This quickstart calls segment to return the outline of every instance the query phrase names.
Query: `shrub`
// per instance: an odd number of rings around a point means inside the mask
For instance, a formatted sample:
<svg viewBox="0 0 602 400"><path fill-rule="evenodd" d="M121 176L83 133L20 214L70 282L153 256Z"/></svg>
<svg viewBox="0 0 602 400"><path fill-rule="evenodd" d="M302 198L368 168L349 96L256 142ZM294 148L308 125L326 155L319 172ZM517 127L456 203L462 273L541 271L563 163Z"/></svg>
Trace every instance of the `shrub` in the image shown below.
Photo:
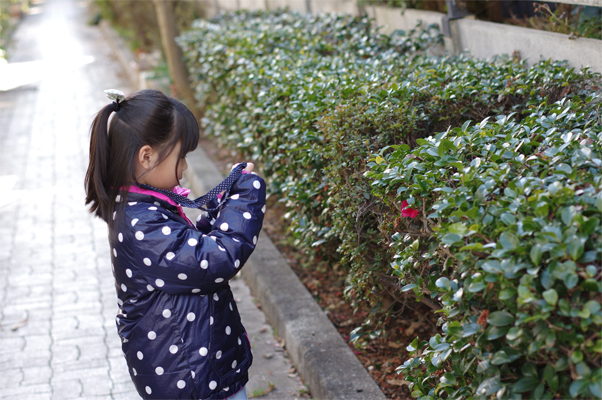
<svg viewBox="0 0 602 400"><path fill-rule="evenodd" d="M224 14L210 21L199 21L178 40L185 53L199 102L206 106L205 130L223 143L260 162L272 190L286 204L293 233L300 247L348 270L348 298L386 310L399 295L412 289L417 298L442 311L443 334L431 340L433 349L415 341L412 347L418 354L400 370L414 383L415 396L467 396L482 392L481 381L499 375L500 397L511 397L526 387L513 388L517 363L539 362L552 353L569 361L575 350L558 352L558 347L574 343L562 336L528 353L512 340L537 341L546 327L531 318L546 307L538 308L539 273L534 266L524 267L525 246L509 251L500 239L500 249L491 248L498 238L524 240L517 227L525 228L531 200L518 211L497 211L509 205L492 198L507 188L494 186L516 181L511 189L517 198L524 195L515 188L531 174L535 147L544 155L533 174L550 186L544 173L560 162L555 158L569 154L566 147L551 155L562 133L547 130L566 119L572 130L581 129L583 138L594 139L601 127L596 118L597 97L591 95L600 78L585 71L576 73L564 64L545 61L526 69L521 62L510 58L487 62L466 57L437 58L426 56L441 39L434 30L383 35L365 18L336 15L304 15L295 13L258 11ZM581 332L592 332L597 323L596 294L557 289L555 283L543 289L550 301L555 295L574 304L588 304L591 320ZM485 274L473 277L486 258L496 258L501 267L506 252L522 266L510 277L492 274L498 281L485 280ZM511 329L497 322L498 312L516 315L526 315L515 327L524 329L515 339L505 339ZM578 288L586 281L588 289L599 274L599 261L582 266L578 256L574 273L596 273L579 279ZM567 203L574 221L586 221L589 228L601 218L588 214L578 218L582 206L575 198ZM496 288L507 289L518 281L514 308L491 295ZM488 325L485 332L459 338L447 333L470 325L475 330L480 315ZM541 250L543 262L548 262L550 252L537 225L528 245ZM588 258L600 247L595 228L581 247ZM479 156L484 176L496 172L495 179L449 168L465 168ZM582 362L591 370L599 361L587 337L583 342L587 353ZM500 165L506 163L507 147L524 155L503 174ZM517 306L520 285L528 287L534 298L527 306ZM589 182L588 196L601 191L592 171L589 178L579 175L579 182ZM472 219L490 216L475 233L460 213L464 212ZM510 362L481 364L503 349ZM403 218L405 204L421 212L419 219ZM565 386L581 380L576 378L570 382L562 380L553 393L568 393ZM481 291L469 292L464 283L482 282ZM448 233L455 233L467 243L449 243ZM452 306L453 297L461 288L466 294ZM474 147L463 145L468 136L474 137ZM579 387L578 395L587 396L588 386ZM457 343L475 345L460 352ZM565 114L555 112L559 106L570 107ZM475 207L474 190L482 197ZM601 158L591 146L592 160ZM501 228L514 219L514 224L503 232ZM483 310L491 311L489 324ZM563 115L546 123L553 114ZM480 243L467 241L482 236ZM452 349L442 362L447 346ZM558 211L548 204L550 214ZM586 378L593 381L598 371Z"/></svg>
<svg viewBox="0 0 602 400"><path fill-rule="evenodd" d="M293 231L309 249L319 244L325 255L333 255L337 245L319 240L328 239L328 224L323 222L326 197L318 195L326 187L323 174L324 160L320 145L322 138L315 125L325 112L343 101L339 89L344 86L343 97L350 97L367 82L380 82L391 68L402 68L409 53L424 52L427 46L439 40L438 34L412 32L412 36L397 35L392 38L378 33L366 18L337 15L306 15L298 13L254 11L224 14L211 21L196 21L192 29L178 38L188 60L191 75L200 105L210 104L205 119L205 131L230 144L261 163L272 192L283 194L289 208Z"/></svg>
<svg viewBox="0 0 602 400"><path fill-rule="evenodd" d="M428 342L415 341L408 347L415 355L399 368L414 385L414 397L426 398L477 396L483 398L496 394L498 398L520 398L527 393L533 398L578 397L599 397L602 374L600 367L602 313L600 309L602 237L602 127L598 120L600 111L599 96L591 95L584 99L579 96L534 108L519 123L511 116L498 115L493 122L486 119L475 125L470 122L419 142L419 147L392 146L373 159L366 175L373 180L374 194L387 203L401 203L402 199L421 212L419 220L410 222L392 238L392 246L397 250L391 267L406 285L402 290L412 290L419 296L428 296L442 303L443 335L437 335Z"/></svg>
<svg viewBox="0 0 602 400"><path fill-rule="evenodd" d="M104 18L110 22L115 28L127 41L133 50L150 53L156 50L162 50L161 39L153 1L121 0L95 0L94 5L98 8L99 17ZM172 2L175 14L177 18L179 29L184 29L190 25L194 19L199 17L201 11L198 5L187 1L176 0Z"/></svg>

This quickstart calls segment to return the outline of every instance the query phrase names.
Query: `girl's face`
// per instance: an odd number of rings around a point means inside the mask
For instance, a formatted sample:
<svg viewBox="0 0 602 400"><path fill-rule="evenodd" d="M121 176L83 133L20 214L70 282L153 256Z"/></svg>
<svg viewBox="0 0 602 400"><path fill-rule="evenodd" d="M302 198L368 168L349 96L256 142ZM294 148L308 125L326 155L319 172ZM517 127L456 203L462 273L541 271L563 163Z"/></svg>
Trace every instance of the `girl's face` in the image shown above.
<svg viewBox="0 0 602 400"><path fill-rule="evenodd" d="M147 145L143 146L139 151L135 168L135 172L138 182L162 189L172 191L182 178L182 174L187 168L187 163L185 158L179 158L181 146L181 142L178 142L172 152L160 164L156 165L159 160L160 152Z"/></svg>

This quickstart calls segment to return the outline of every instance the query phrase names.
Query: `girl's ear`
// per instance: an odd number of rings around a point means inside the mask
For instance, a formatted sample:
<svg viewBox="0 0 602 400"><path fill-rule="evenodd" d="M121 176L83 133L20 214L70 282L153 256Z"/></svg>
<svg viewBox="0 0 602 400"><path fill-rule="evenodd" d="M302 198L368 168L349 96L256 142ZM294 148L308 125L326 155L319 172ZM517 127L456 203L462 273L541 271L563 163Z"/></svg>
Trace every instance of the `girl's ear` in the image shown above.
<svg viewBox="0 0 602 400"><path fill-rule="evenodd" d="M153 164L155 153L151 146L145 145L139 149L138 153L138 157L137 161L142 168L147 171L151 169Z"/></svg>

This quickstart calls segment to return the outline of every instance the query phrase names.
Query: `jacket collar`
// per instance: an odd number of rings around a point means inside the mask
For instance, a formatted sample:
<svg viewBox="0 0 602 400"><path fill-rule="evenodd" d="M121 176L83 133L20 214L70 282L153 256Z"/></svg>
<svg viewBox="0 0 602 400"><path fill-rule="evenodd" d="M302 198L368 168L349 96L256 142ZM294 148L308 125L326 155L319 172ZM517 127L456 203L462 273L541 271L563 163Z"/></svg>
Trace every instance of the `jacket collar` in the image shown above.
<svg viewBox="0 0 602 400"><path fill-rule="evenodd" d="M126 190L130 193L145 195L154 197L167 203L177 209L179 215L192 226L195 227L195 226L186 215L181 205L177 204L177 203L167 196L161 193L155 191L142 188L134 185L129 185L131 186L121 189ZM186 196L190 193L190 190L179 187L174 188L174 192Z"/></svg>

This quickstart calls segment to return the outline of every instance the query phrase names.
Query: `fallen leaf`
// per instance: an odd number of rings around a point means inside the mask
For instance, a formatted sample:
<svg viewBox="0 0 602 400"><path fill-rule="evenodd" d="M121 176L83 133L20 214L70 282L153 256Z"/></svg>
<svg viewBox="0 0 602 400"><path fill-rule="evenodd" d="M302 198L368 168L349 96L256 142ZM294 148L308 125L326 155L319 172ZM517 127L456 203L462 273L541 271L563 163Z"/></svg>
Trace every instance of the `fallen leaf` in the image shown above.
<svg viewBox="0 0 602 400"><path fill-rule="evenodd" d="M409 336L411 336L415 330L421 326L422 325L422 321L415 321L410 324L410 325L405 331L405 333Z"/></svg>
<svg viewBox="0 0 602 400"><path fill-rule="evenodd" d="M398 343L392 342L387 342L388 346L394 348L398 349L403 347L403 345Z"/></svg>
<svg viewBox="0 0 602 400"><path fill-rule="evenodd" d="M489 310L486 309L482 311L477 321L478 324L481 325L485 325L487 324L487 320L489 316Z"/></svg>
<svg viewBox="0 0 602 400"><path fill-rule="evenodd" d="M396 379L390 379L386 380L386 382L392 385L397 386L409 385L411 383L409 382L404 380Z"/></svg>
<svg viewBox="0 0 602 400"><path fill-rule="evenodd" d="M25 319L18 323L12 326L11 329L13 331L15 331L22 327L26 325L28 321L28 318L25 318Z"/></svg>

